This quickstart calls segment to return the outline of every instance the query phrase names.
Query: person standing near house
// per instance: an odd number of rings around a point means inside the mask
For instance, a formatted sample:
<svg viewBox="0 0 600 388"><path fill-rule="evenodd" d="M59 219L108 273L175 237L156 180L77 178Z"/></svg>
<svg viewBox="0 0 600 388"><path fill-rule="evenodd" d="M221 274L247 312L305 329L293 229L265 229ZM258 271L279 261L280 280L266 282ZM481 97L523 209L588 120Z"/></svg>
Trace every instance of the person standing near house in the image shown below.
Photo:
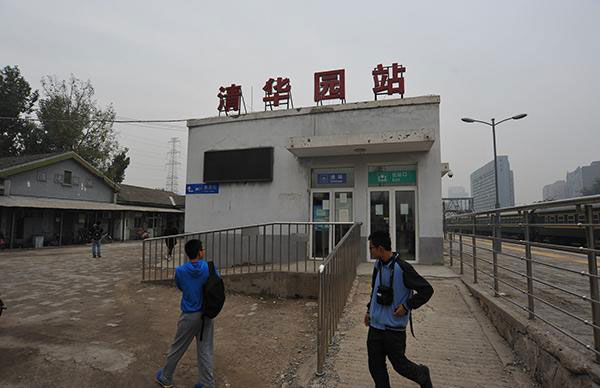
<svg viewBox="0 0 600 388"><path fill-rule="evenodd" d="M166 238L165 241L168 250L166 259L168 260L172 259L172 256L173 250L176 244L176 238ZM163 236L170 236L175 235L179 233L177 229L177 228L174 227L172 223L167 223L167 227L164 231Z"/></svg>
<svg viewBox="0 0 600 388"><path fill-rule="evenodd" d="M210 288L212 280L217 277L222 287L222 281L213 266L204 260L204 249L200 240L194 239L185 243L185 252L189 259L187 263L176 268L175 281L177 286L182 293L180 316L178 320L176 334L168 352L165 366L156 372L155 380L163 388L173 387L173 374L180 359L184 355L193 339L196 338L197 358L197 365L199 376L196 388L214 388L213 365L213 319L220 310L213 312L214 300L205 300L205 298L214 296L204 288ZM221 300L224 304L224 294Z"/></svg>
<svg viewBox="0 0 600 388"><path fill-rule="evenodd" d="M367 312L364 317L364 324L369 327L367 340L368 360L369 371L375 383L376 388L390 388L389 377L386 364L386 356L390 361L394 370L404 377L417 383L423 388L432 388L432 383L428 366L413 363L405 356L406 344L406 329L410 319L411 311L420 307L430 299L433 293L433 288L410 264L400 258L398 254L391 251L391 239L389 233L385 231L375 231L368 238L371 257L377 260L373 272L371 298L367 306Z"/></svg>
<svg viewBox="0 0 600 388"><path fill-rule="evenodd" d="M101 226L99 221L96 221L90 230L90 236L92 244L92 254L93 258L101 258L101 241L103 233L103 230Z"/></svg>

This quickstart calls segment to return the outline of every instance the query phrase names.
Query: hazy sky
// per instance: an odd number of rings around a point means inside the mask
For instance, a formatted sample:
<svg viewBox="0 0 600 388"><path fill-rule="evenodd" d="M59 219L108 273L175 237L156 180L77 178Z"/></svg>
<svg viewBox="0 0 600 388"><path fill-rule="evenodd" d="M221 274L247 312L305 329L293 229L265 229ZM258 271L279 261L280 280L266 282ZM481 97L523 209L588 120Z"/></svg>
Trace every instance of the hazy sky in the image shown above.
<svg viewBox="0 0 600 388"><path fill-rule="evenodd" d="M40 77L50 74L65 79L72 73L79 78L92 80L100 106L112 103L119 118L161 119L206 117L216 115L218 86L233 83L241 84L250 106L250 89L254 88L254 110L261 110L262 86L268 77L285 76L291 78L295 106L312 106L312 76L315 71L346 68L347 102L372 100L372 68L378 64L403 63L406 67L406 96L440 94L442 160L450 162L455 178L443 178L445 195L447 186L462 185L469 189L469 174L493 158L491 128L482 125L461 123L460 118L467 116L483 120L500 119L525 111L529 116L523 120L506 122L497 128L498 153L508 155L515 175L516 203L523 203L541 199L543 185L565 178L566 171L600 159L600 82L597 74L600 67L600 1L391 1L368 2L330 1L261 2L257 1L52 1L0 0L0 66L17 65L34 88L40 88ZM180 189L185 182L186 132L184 124L138 126L118 125L121 143L130 148L131 160L125 183L164 188L166 172L164 165L170 137L181 137Z"/></svg>

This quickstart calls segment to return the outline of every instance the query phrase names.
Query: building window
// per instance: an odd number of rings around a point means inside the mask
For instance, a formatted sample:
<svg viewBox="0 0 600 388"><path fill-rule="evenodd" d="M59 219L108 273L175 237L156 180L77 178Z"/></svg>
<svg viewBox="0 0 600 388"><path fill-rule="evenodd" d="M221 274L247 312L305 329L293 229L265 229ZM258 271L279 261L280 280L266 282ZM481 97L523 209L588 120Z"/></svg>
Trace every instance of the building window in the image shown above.
<svg viewBox="0 0 600 388"><path fill-rule="evenodd" d="M47 176L45 172L39 171L37 173L37 180L41 182L46 182L47 180Z"/></svg>
<svg viewBox="0 0 600 388"><path fill-rule="evenodd" d="M64 170L63 179L63 185L72 185L72 172L67 170Z"/></svg>
<svg viewBox="0 0 600 388"><path fill-rule="evenodd" d="M558 215L557 218L557 223L561 224L564 223L564 215Z"/></svg>
<svg viewBox="0 0 600 388"><path fill-rule="evenodd" d="M568 223L575 223L575 219L574 215L568 215Z"/></svg>

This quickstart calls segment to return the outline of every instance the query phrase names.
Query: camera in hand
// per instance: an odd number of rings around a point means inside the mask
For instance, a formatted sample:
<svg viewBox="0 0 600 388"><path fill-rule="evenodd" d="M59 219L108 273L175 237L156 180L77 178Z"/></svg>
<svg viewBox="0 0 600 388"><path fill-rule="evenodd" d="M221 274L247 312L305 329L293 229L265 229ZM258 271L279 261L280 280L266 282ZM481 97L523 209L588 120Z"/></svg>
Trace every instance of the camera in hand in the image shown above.
<svg viewBox="0 0 600 388"><path fill-rule="evenodd" d="M383 306L388 306L392 304L393 302L393 289L394 288L381 285L379 285L376 293L377 303Z"/></svg>

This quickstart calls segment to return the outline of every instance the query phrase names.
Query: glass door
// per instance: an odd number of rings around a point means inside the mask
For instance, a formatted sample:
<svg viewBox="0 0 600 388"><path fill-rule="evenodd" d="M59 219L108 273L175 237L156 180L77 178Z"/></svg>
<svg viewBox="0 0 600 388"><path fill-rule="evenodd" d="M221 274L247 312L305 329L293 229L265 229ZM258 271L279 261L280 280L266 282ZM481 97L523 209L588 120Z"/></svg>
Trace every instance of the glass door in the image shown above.
<svg viewBox="0 0 600 388"><path fill-rule="evenodd" d="M335 197L334 210L334 222L353 222L353 193L350 191L338 191L333 193ZM334 225L334 246L338 244L343 237L350 229L352 225Z"/></svg>
<svg viewBox="0 0 600 388"><path fill-rule="evenodd" d="M394 194L395 198L395 245L395 251L399 253L401 258L408 260L416 260L416 226L415 191L401 191L395 190Z"/></svg>
<svg viewBox="0 0 600 388"><path fill-rule="evenodd" d="M329 250L330 241L329 237L330 233L330 229L329 225L313 225L312 240L312 258L325 258L329 254L330 248ZM312 222L330 222L330 192L313 192L311 200L312 204Z"/></svg>
<svg viewBox="0 0 600 388"><path fill-rule="evenodd" d="M390 211L389 190L384 190L370 191L370 211L369 218L370 234L374 231L382 230L390 232Z"/></svg>
<svg viewBox="0 0 600 388"><path fill-rule="evenodd" d="M369 234L375 231L382 230L390 233L392 245L392 251L398 252L402 259L413 261L418 259L417 229L418 221L416 207L416 190L413 188L386 188L369 189Z"/></svg>

